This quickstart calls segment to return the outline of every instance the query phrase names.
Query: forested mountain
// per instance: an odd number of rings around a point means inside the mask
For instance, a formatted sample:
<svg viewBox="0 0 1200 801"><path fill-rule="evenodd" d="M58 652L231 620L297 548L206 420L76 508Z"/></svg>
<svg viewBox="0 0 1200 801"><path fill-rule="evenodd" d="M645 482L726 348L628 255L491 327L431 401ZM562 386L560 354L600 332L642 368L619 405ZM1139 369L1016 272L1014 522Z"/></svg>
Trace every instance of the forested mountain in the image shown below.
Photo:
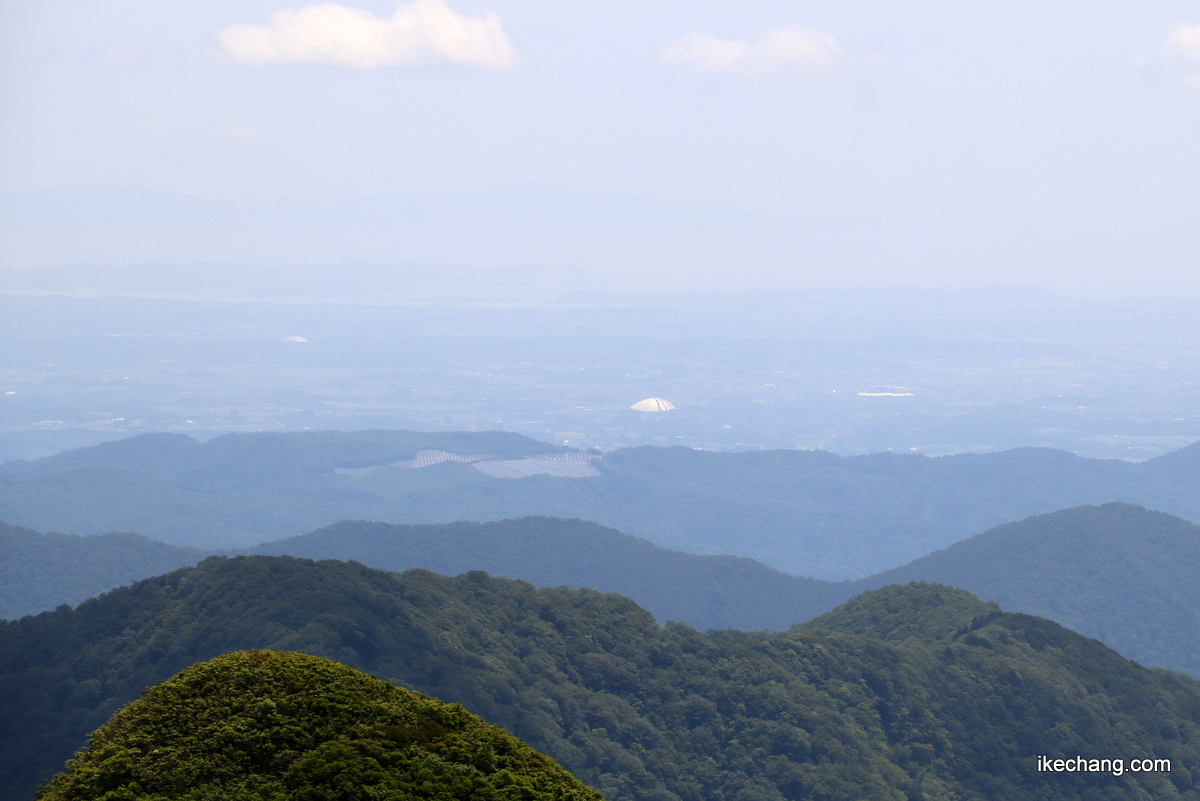
<svg viewBox="0 0 1200 801"><path fill-rule="evenodd" d="M307 534L259 545L245 553L354 560L374 567L398 572L418 567L449 575L478 570L528 581L539 586L568 586L620 593L633 598L661 621L676 620L701 628L783 629L829 609L846 596L843 586L783 573L744 557L695 555L664 548L604 526L580 520L535 517L492 522L407 525L344 521ZM0 523L0 619L13 619L83 600L113 588L197 562L212 553L162 543L128 533L87 536L48 534Z"/></svg>
<svg viewBox="0 0 1200 801"><path fill-rule="evenodd" d="M1200 677L1200 527L1173 516L1120 502L1059 511L1000 526L905 565L851 584L852 592L915 580L933 581L960 587L1009 609L1048 618L1089 637L1094 637L1142 664L1166 667Z"/></svg>
<svg viewBox="0 0 1200 801"><path fill-rule="evenodd" d="M470 801L512 799L527 801L603 801L598 794L581 784L550 759L456 705L449 705L392 685L330 660L289 651L238 651L191 666L118 711L89 740L86 750L37 794L40 801L110 801L117 798L214 798L228 801L287 798L299 800L369 798L375 801Z"/></svg>
<svg viewBox="0 0 1200 801"><path fill-rule="evenodd" d="M254 552L317 558L352 559L396 572L419 566L452 576L474 568L544 586L586 587L628 595L662 621L678 620L700 628L783 629L826 611L865 590L913 581L930 581L962 588L1013 611L1035 614L1097 639L1139 663L1200 675L1200 528L1180 518L1121 502L1056 511L993 528L903 566L853 582L822 582L779 573L749 560L726 557L699 557L665 550L616 531L580 521L531 518L478 525L408 526L345 522L309 534L259 546Z"/></svg>
<svg viewBox="0 0 1200 801"><path fill-rule="evenodd" d="M168 542L206 548L246 547L266 540L301 534L346 518L409 523L497 520L532 515L575 517L599 522L681 551L743 555L790 573L832 580L857 578L900 565L998 524L1073 506L1123 500L1200 521L1200 444L1139 464L1077 457L1064 452L1034 448L933 458L887 453L845 458L818 451L703 452L682 448L645 447L620 450L591 460L592 478L565 478L547 474L499 479L468 463L447 461L418 468L388 466L428 449L511 460L564 450L514 434L363 432L225 435L201 444L178 434L146 435L32 461L0 465L0 519L34 528L79 533L128 530Z"/></svg>
<svg viewBox="0 0 1200 801"><path fill-rule="evenodd" d="M110 589L197 562L209 554L196 549L163 543L130 533L109 533L93 536L85 536L44 533L0 522L0 618L12 619L67 604L74 605Z"/></svg>
<svg viewBox="0 0 1200 801"><path fill-rule="evenodd" d="M586 521L531 517L480 524L395 525L348 520L301 536L263 544L252 553L349 560L392 571L423 568L450 575L478 570L543 586L565 585L627 595L662 621L677 620L699 628L783 629L826 611L858 593L893 583L924 580L959 586L1009 609L1046 617L1101 641L1142 664L1200 674L1200 528L1178 518L1124 503L1064 510L997 527L902 567L854 582L831 583L785 574L743 557L694 555L665 549L639 538ZM8 610L39 611L78 601L88 587L100 591L200 559L204 554L128 535L77 538L6 527L0 530L0 555Z"/></svg>
<svg viewBox="0 0 1200 801"><path fill-rule="evenodd" d="M818 620L785 633L699 632L679 624L662 628L630 599L585 590L543 589L474 572L452 579L421 570L398 575L351 563L257 556L215 559L106 594L98 600L0 625L0 799L26 799L33 784L51 775L92 730L141 690L198 661L241 649L286 649L330 658L470 710L547 753L610 800L679 798L683 801L790 798L871 799L939 798L1056 801L1070 799L1200 798L1200 687L1186 676L1142 669L1102 645L1042 619L1004 612L957 589L921 584L877 590ZM1170 760L1170 773L1038 772L1037 757L1076 757Z"/></svg>
<svg viewBox="0 0 1200 801"><path fill-rule="evenodd" d="M478 453L514 459L563 449L509 432L425 433L394 431L227 435L202 443L180 434L150 434L79 449L32 461L17 460L0 465L0 520L45 530L84 534L130 530L173 544L215 548L252 545L275 537L302 533L347 518L386 519L397 511L392 502L353 486L362 476L336 473L336 469L380 465L413 458L419 451L440 449L462 454ZM424 470L388 470L427 479L443 464ZM468 465L452 464L482 475Z"/></svg>
<svg viewBox="0 0 1200 801"><path fill-rule="evenodd" d="M844 599L842 587L822 581L789 575L743 557L694 555L667 549L613 529L581 520L536 517L483 523L456 523L433 525L396 525L349 520L307 534L257 546L251 553L323 559L355 560L372 567L399 572L418 567L451 576L479 569L492 575L524 580L538 586L587 588L629 596L663 622L675 620L700 628L774 629L781 630L828 610Z"/></svg>

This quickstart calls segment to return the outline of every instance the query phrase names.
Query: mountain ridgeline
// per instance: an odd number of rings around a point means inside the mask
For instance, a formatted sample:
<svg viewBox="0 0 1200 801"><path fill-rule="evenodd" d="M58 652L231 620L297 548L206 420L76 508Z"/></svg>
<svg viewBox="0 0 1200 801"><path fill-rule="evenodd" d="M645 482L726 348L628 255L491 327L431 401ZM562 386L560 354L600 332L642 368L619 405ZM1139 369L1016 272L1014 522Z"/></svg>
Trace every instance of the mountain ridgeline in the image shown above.
<svg viewBox="0 0 1200 801"><path fill-rule="evenodd" d="M1084 635L1094 637L1142 664L1184 671L1200 679L1200 527L1177 517L1120 502L1058 511L999 526L905 565L850 584L852 593L913 580L933 581L958 586L1008 609L1049 618Z"/></svg>
<svg viewBox="0 0 1200 801"><path fill-rule="evenodd" d="M346 521L304 535L259 545L253 553L356 561L393 572L422 567L448 576L478 570L543 586L569 586L618 593L634 599L661 622L676 620L701 629L782 630L826 611L865 590L919 579L960 587L1011 610L1040 615L1095 638L1144 665L1200 674L1200 528L1179 518L1124 503L1059 511L1000 526L893 570L853 582L832 583L788 575L741 557L696 555L673 551L595 523L551 518L528 518L479 524L401 525ZM0 564L4 564L5 592L0 617L13 617L78 602L89 588L92 594L156 573L201 559L197 552L124 534L81 538L0 527Z"/></svg>
<svg viewBox="0 0 1200 801"><path fill-rule="evenodd" d="M74 605L116 587L196 563L211 553L196 549L159 542L136 534L113 532L91 536L44 533L0 522L0 618L14 618L43 611L64 604Z"/></svg>
<svg viewBox="0 0 1200 801"><path fill-rule="evenodd" d="M1200 522L1200 443L1140 464L1078 457L1064 452L1034 448L933 458L887 453L848 457L817 451L704 452L681 448L647 447L619 450L591 460L592 477L566 478L548 474L502 479L462 462L446 461L417 469L393 466L425 449L514 460L542 454L563 454L565 449L514 434L361 431L226 435L201 443L179 434L153 434L0 466L0 519L18 525L77 534L130 531L170 543L200 548L237 548L304 533L349 518L408 524L496 520L536 515L582 518L614 527L666 547L694 553L727 553L748 557L786 572L829 580L856 579L903 564L996 525L1073 506L1123 500Z"/></svg>
<svg viewBox="0 0 1200 801"><path fill-rule="evenodd" d="M417 567L452 576L478 569L497 576L526 580L538 586L568 586L617 593L632 598L663 622L675 620L703 629L781 630L826 611L843 600L841 587L812 579L788 575L743 557L694 555L671 550L607 527L580 520L536 517L483 523L455 523L435 525L394 525L349 520L304 535L264 544L249 550L256 554L359 561L369 566L399 572Z"/></svg>
<svg viewBox="0 0 1200 801"><path fill-rule="evenodd" d="M616 531L585 522L537 518L492 523L409 526L346 522L305 535L259 546L253 552L317 558L352 559L394 572L420 567L451 575L477 569L546 586L587 587L629 596L663 620L678 620L700 628L783 629L826 611L866 590L913 581L930 581L962 588L1013 611L1035 614L1097 639L1142 664L1182 671L1200 678L1200 528L1180 518L1121 502L1058 511L999 526L903 566L853 582L824 582L784 574L743 558L683 554L666 550Z"/></svg>
<svg viewBox="0 0 1200 801"><path fill-rule="evenodd" d="M1200 799L1200 687L1186 676L1139 667L1102 645L1040 618L1003 612L961 590L921 583L872 591L814 621L782 633L722 631L703 634L679 623L661 627L630 599L588 590L543 589L474 572L453 579L422 570L396 575L352 563L257 556L211 559L83 603L0 625L0 799L22 799L55 772L93 730L142 690L195 663L239 650L289 650L327 658L464 708L520 737L612 801L774 799L1012 799ZM1153 772L1039 771L1039 760L1077 757L1159 760Z"/></svg>

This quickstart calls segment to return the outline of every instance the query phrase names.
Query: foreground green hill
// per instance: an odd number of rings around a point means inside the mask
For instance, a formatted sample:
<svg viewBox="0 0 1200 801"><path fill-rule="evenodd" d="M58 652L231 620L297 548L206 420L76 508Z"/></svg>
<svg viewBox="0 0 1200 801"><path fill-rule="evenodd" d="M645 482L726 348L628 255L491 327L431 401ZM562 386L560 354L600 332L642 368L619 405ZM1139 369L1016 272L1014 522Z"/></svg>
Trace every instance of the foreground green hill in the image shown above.
<svg viewBox="0 0 1200 801"><path fill-rule="evenodd" d="M854 579L900 565L995 525L1077 505L1127 501L1200 521L1200 444L1139 464L1077 457L1061 451L1028 448L992 454L966 454L936 458L886 453L843 458L824 452L779 450L747 453L713 453L680 448L649 447L618 450L591 462L599 476L495 478L466 463L446 462L418 469L385 466L428 449L512 459L563 449L514 434L364 431L226 435L201 444L179 434L146 435L32 461L0 465L0 519L33 528L83 534L127 530L172 543L207 548L247 547L263 541L301 534L348 518L398 523L481 521L541 515L588 519L681 551L742 555L791 573L831 580Z"/></svg>
<svg viewBox="0 0 1200 801"><path fill-rule="evenodd" d="M700 632L678 624L662 627L628 599L585 590L545 589L474 573L451 579L421 570L395 575L355 564L262 556L214 559L124 588L87 603L0 625L0 799L23 799L83 743L83 737L143 689L196 662L238 649L288 649L331 658L401 685L454 702L517 735L611 799L939 799L1200 799L1200 690L1191 678L1143 669L1098 643L1036 617L1006 613L959 590L920 584L874 591L819 620L784 633ZM1038 757L1076 757L1170 760L1170 771L1062 773L1037 771Z"/></svg>
<svg viewBox="0 0 1200 801"><path fill-rule="evenodd" d="M241 651L200 663L153 687L119 711L89 738L87 747L36 795L42 801L99 801L103 799L213 799L237 801L371 798L379 801L513 799L525 801L601 801L600 797L549 759L463 709L402 689L333 661L296 653L273 651Z"/></svg>

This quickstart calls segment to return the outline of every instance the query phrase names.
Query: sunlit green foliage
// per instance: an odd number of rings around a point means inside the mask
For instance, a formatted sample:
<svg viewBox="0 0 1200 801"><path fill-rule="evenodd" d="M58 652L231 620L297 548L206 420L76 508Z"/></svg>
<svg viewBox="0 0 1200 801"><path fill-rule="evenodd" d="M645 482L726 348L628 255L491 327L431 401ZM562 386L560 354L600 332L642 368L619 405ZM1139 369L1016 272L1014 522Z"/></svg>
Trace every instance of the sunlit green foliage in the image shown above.
<svg viewBox="0 0 1200 801"><path fill-rule="evenodd" d="M1200 798L1200 694L1191 678L1142 669L1103 646L1042 619L1001 612L960 590L921 584L872 592L807 626L779 634L724 631L704 634L677 623L662 627L626 598L591 591L543 589L474 572L453 579L422 571L392 575L351 563L314 562L284 557L216 558L83 604L0 626L0 798L23 799L123 702L189 664L237 649L292 649L330 658L446 701L456 701L556 760L611 801L733 801L797 799L991 799L1049 801ZM1077 755L1169 758L1171 774L1061 776L1036 773L1035 757Z"/></svg>
<svg viewBox="0 0 1200 801"><path fill-rule="evenodd" d="M392 685L330 660L289 652L243 650L192 666L121 709L89 739L86 749L36 795L41 801L154 801L160 799L246 801L324 801L340 799L467 801L601 801L599 795L582 785L551 760L455 704L449 705Z"/></svg>

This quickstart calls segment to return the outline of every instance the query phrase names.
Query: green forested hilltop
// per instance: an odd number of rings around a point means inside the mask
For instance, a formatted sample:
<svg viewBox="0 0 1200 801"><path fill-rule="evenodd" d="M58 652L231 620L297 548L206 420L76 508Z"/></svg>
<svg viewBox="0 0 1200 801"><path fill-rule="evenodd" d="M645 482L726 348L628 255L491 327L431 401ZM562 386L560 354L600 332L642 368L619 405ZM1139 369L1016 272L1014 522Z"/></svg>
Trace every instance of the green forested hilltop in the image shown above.
<svg viewBox="0 0 1200 801"><path fill-rule="evenodd" d="M463 709L399 688L328 659L284 651L241 651L193 665L124 707L90 737L85 750L36 794L39 801L100 801L104 799L221 799L225 801L277 801L366 798L382 801L475 801L511 799L525 801L603 801L598 794L578 782L554 762Z"/></svg>
<svg viewBox="0 0 1200 801"><path fill-rule="evenodd" d="M31 786L54 772L90 731L141 689L216 654L248 648L288 649L331 658L466 708L531 743L610 799L863 799L948 798L1053 801L1071 799L1200 798L1200 691L1190 678L1139 668L1105 647L1042 619L999 612L960 590L922 585L876 591L813 626L778 634L727 631L702 634L681 624L660 628L647 613L620 596L565 589L544 589L474 573L452 579L420 570L397 576L354 564L259 556L207 561L82 604L0 626L0 785L3 799L28 798ZM1077 756L1171 759L1171 774L1048 774L1035 771L1036 756Z"/></svg>
<svg viewBox="0 0 1200 801"><path fill-rule="evenodd" d="M0 520L40 529L82 534L124 529L173 543L210 548L247 547L266 540L301 534L348 518L407 524L495 520L533 515L582 518L609 525L664 546L695 553L729 553L749 557L790 573L831 580L852 579L897 566L996 525L1072 506L1124 500L1200 521L1200 444L1139 464L1079 457L1060 451L1033 448L935 458L886 453L844 458L824 452L778 450L747 453L713 453L680 448L646 447L618 450L592 462L601 475L590 478L558 478L540 474L516 479L494 478L465 463L447 462L419 469L383 468L362 474L334 473L336 467L369 467L409 458L425 447L511 459L561 449L510 433L429 433L368 431L227 435L201 444L177 434L146 435L29 462L0 465Z"/></svg>

